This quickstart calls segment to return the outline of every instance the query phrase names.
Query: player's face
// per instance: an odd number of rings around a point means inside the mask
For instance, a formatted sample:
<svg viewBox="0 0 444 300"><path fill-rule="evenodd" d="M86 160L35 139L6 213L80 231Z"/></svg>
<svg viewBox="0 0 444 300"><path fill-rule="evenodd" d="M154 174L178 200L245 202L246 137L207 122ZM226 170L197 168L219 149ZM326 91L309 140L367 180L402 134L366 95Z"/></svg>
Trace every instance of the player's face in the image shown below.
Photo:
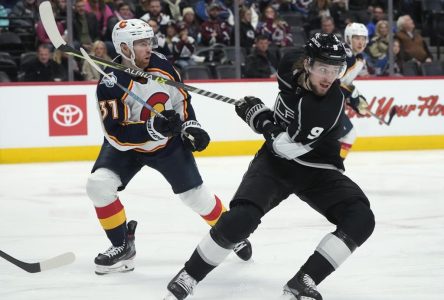
<svg viewBox="0 0 444 300"><path fill-rule="evenodd" d="M366 46L367 40L368 39L364 36L359 36L353 35L355 36L352 36L351 46L354 53L360 53L364 51Z"/></svg>
<svg viewBox="0 0 444 300"><path fill-rule="evenodd" d="M331 65L320 62L315 61L312 66L309 67L309 78L313 92L317 95L322 96L326 94L333 83L337 79L338 79L343 68L340 66Z"/></svg>
<svg viewBox="0 0 444 300"><path fill-rule="evenodd" d="M133 44L133 48L135 56L135 60L136 66L141 67L139 68L144 68L148 66L150 60L152 49L152 43L150 39L142 39L140 40L135 40Z"/></svg>

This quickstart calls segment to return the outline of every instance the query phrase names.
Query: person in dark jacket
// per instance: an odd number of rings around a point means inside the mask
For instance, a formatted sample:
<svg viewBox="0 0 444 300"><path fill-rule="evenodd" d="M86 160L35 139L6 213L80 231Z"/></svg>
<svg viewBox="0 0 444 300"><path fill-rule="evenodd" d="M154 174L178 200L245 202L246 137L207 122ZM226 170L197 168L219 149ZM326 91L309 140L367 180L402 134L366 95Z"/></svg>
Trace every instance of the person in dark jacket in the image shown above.
<svg viewBox="0 0 444 300"><path fill-rule="evenodd" d="M51 58L50 46L46 44L41 44L37 50L37 58L22 66L22 71L24 74L24 81L30 82L55 81L61 81L64 76L63 72L63 68L58 64Z"/></svg>
<svg viewBox="0 0 444 300"><path fill-rule="evenodd" d="M250 8L244 6L240 9L239 13L240 17L240 43L241 47L245 48L247 54L249 54L250 53L255 41L256 34L255 29L252 24L252 13L250 9Z"/></svg>
<svg viewBox="0 0 444 300"><path fill-rule="evenodd" d="M278 62L276 56L271 53L268 49L270 43L267 37L263 35L256 36L255 48L253 49L252 54L247 57L246 63L245 78L275 78L276 76Z"/></svg>
<svg viewBox="0 0 444 300"><path fill-rule="evenodd" d="M75 6L73 20L73 34L75 45L78 47L83 47L90 52L93 42L99 38L99 27L97 19L94 13L86 12L85 8L85 4L83 0L75 0Z"/></svg>

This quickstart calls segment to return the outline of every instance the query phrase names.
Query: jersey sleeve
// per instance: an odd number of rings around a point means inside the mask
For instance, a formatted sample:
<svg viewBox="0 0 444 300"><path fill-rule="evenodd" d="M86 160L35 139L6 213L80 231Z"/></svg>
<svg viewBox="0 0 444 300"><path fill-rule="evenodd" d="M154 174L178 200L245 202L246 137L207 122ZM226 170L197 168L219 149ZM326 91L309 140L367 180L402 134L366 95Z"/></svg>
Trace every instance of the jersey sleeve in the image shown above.
<svg viewBox="0 0 444 300"><path fill-rule="evenodd" d="M321 132L318 132L317 135L310 135L310 130L312 130L311 122L309 118L309 108L303 97L298 100L297 108L292 111L290 110L286 110L286 114L294 114L292 117L292 121L288 124L285 131L277 136L273 142L273 149L276 154L287 159L293 159L309 152L313 149L312 145ZM291 93L281 92L278 97L278 102L280 97L284 99L293 97Z"/></svg>
<svg viewBox="0 0 444 300"><path fill-rule="evenodd" d="M145 122L132 122L128 120L129 110L125 102L128 95L118 87L105 79L100 81L97 87L97 94L98 108L100 113L104 131L105 131L108 137L118 144L124 146L133 146L142 145L149 141L149 136L146 127ZM131 79L122 76L117 79L119 83L130 90L133 83Z"/></svg>

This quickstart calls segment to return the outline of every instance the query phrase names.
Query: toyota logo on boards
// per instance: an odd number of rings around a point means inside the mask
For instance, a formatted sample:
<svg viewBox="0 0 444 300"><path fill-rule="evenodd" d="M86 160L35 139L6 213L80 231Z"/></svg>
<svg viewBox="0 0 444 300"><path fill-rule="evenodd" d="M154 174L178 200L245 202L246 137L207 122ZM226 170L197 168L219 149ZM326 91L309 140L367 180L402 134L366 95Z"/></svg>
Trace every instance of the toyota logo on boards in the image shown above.
<svg viewBox="0 0 444 300"><path fill-rule="evenodd" d="M87 118L86 95L50 95L48 98L49 136L64 136L87 135Z"/></svg>
<svg viewBox="0 0 444 300"><path fill-rule="evenodd" d="M80 123L82 121L83 117L83 113L79 107L74 105L69 104L65 104L56 108L53 112L53 118L54 122L61 126L67 127L71 127L76 125Z"/></svg>

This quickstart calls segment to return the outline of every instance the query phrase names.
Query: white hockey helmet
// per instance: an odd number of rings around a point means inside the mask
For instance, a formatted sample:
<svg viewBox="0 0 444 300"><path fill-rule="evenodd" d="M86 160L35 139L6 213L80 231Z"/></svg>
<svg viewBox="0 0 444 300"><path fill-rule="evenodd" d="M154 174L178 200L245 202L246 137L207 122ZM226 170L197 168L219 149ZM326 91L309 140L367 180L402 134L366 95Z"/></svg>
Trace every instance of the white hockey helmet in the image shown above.
<svg viewBox="0 0 444 300"><path fill-rule="evenodd" d="M351 23L346 26L344 34L345 42L349 45L351 45L351 41L353 36L365 36L366 38L366 43L368 43L368 32L367 28L364 24L360 23Z"/></svg>
<svg viewBox="0 0 444 300"><path fill-rule="evenodd" d="M114 27L112 33L112 39L116 52L126 58L134 62L134 56L133 45L134 41L142 39L149 39L151 43L151 48L157 48L157 39L152 28L145 21L138 19L130 19L128 20L122 20L117 23ZM129 48L132 54L132 58L129 58L124 55L121 50L121 45L122 43L126 44Z"/></svg>

